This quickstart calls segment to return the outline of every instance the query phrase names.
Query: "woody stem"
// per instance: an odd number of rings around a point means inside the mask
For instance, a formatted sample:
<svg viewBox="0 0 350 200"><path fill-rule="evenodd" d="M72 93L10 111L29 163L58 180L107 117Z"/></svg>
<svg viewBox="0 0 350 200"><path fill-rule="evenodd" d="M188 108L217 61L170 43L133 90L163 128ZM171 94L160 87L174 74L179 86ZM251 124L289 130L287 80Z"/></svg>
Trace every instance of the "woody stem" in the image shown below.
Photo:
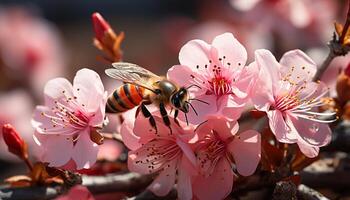
<svg viewBox="0 0 350 200"><path fill-rule="evenodd" d="M29 161L28 157L27 157L23 158L23 159L25 163L31 172L33 170L33 166L31 162Z"/></svg>

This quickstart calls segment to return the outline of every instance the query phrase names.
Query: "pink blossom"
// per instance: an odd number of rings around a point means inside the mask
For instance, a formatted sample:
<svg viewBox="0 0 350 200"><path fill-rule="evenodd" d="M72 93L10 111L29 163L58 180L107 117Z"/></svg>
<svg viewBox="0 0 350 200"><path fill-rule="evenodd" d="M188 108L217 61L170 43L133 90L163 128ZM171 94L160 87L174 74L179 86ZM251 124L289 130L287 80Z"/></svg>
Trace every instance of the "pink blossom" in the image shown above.
<svg viewBox="0 0 350 200"><path fill-rule="evenodd" d="M101 128L104 120L105 112L105 106L107 95L98 74L91 70L87 69L82 69L77 72L72 85L69 81L63 78L57 78L49 81L45 86L44 92L45 98L45 106L37 106L33 117L32 124L36 131L34 138L37 144L42 149L39 156L41 160L50 163L50 166L58 167L67 164L71 159L75 161L77 169L88 168L95 163L98 151L98 145L99 141L95 141L95 137L97 133L96 129Z"/></svg>
<svg viewBox="0 0 350 200"><path fill-rule="evenodd" d="M55 200L95 200L95 199L88 189L86 187L79 185L72 187L66 195L62 195L56 198Z"/></svg>
<svg viewBox="0 0 350 200"><path fill-rule="evenodd" d="M260 160L261 148L260 142L261 138L259 133L253 130L248 130L237 134L239 127L237 121L228 121L227 119L218 117L209 117L207 122L200 126L196 131L199 137L195 150L197 157L197 161L199 168L199 174L193 182L193 191L195 196L202 200L219 199L223 199L230 194L234 180L236 176L232 169L233 162L232 158L234 159L235 167L239 174L246 176L253 174Z"/></svg>
<svg viewBox="0 0 350 200"><path fill-rule="evenodd" d="M168 72L168 78L184 86L190 87L191 98L207 102L210 106L200 101L192 100L192 104L198 113L197 117L194 112L189 112L189 120L191 123L198 124L204 121L207 115L224 115L231 119L238 119L241 110L249 98L250 91L255 81L255 68L251 66L245 66L247 58L247 53L245 49L234 37L231 33L225 33L215 37L211 45L201 40L194 40L190 41L181 48L179 55L180 65L173 66Z"/></svg>
<svg viewBox="0 0 350 200"><path fill-rule="evenodd" d="M297 143L301 151L308 157L314 157L318 155L319 147L327 145L330 141L331 137L330 127L326 124L335 120L326 119L323 117L331 117L335 113L321 113L316 109L323 104L322 98L328 93L328 89L324 83L312 81L317 69L316 64L305 54L299 50L290 51L284 54L279 63L276 60L272 54L267 50L257 50L255 56L256 63L260 68L260 77L256 85L255 93L252 99L257 109L266 112L269 119L269 124L272 131L275 135L278 141L285 143Z"/></svg>
<svg viewBox="0 0 350 200"><path fill-rule="evenodd" d="M44 19L34 14L30 10L19 7L0 7L0 57L5 67L5 72L10 78L22 80L28 80L31 85L39 95L42 90L43 85L50 79L62 74L65 64L65 58L60 37L55 27Z"/></svg>
<svg viewBox="0 0 350 200"><path fill-rule="evenodd" d="M173 187L177 179L177 189L179 199L192 199L191 178L195 173L196 159L190 146L187 142L191 140L194 135L192 126L188 127L186 130L174 123L171 123L172 133L170 133L169 128L164 125L162 119L155 115L155 119L157 126L158 132L156 135L154 128L151 127L149 121L140 115L133 124L127 118L121 129L124 143L133 151L129 151L128 163L128 167L130 171L146 174L159 173L158 177L153 182L148 188L150 190L159 196L166 196Z"/></svg>
<svg viewBox="0 0 350 200"><path fill-rule="evenodd" d="M28 93L22 90L15 90L5 93L0 93L0 107L1 111L0 116L0 126L2 127L4 124L9 123L13 125L23 138L29 146L28 150L30 151L29 155L33 149L32 147L35 146L34 142L32 139L32 128L30 122L32 111L34 107L33 101ZM7 151L7 147L3 140L2 133L2 129L0 129L0 159L13 162L16 161L20 161L18 158Z"/></svg>

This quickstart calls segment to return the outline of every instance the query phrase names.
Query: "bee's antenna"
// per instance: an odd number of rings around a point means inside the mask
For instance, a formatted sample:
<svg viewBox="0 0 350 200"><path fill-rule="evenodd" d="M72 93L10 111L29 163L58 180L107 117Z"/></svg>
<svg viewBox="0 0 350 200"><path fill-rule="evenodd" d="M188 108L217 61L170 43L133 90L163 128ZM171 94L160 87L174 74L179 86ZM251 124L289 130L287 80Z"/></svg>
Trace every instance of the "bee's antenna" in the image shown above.
<svg viewBox="0 0 350 200"><path fill-rule="evenodd" d="M188 120L187 115L185 112L184 115L185 113L185 117L187 125L188 127L189 124Z"/></svg>
<svg viewBox="0 0 350 200"><path fill-rule="evenodd" d="M190 102L186 101L184 101L188 104L189 104L197 116L198 116L198 114L194 107Z"/></svg>
<svg viewBox="0 0 350 200"><path fill-rule="evenodd" d="M209 121L207 120L202 122L195 128L194 132L196 132L198 128L207 122Z"/></svg>
<svg viewBox="0 0 350 200"><path fill-rule="evenodd" d="M190 98L189 100L193 100L198 101L205 104L210 105L208 102L198 99L194 98Z"/></svg>
<svg viewBox="0 0 350 200"><path fill-rule="evenodd" d="M188 89L192 87L196 87L200 89L202 89L199 85L193 84L189 86L185 89Z"/></svg>

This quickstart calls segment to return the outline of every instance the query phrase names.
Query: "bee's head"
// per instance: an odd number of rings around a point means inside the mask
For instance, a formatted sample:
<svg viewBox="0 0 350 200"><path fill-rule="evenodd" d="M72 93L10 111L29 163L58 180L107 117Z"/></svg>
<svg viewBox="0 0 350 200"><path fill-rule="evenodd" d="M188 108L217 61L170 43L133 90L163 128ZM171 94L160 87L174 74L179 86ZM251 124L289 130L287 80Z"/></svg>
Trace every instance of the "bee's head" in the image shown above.
<svg viewBox="0 0 350 200"><path fill-rule="evenodd" d="M180 88L180 89L171 96L171 103L173 107L177 109L183 111L181 112L188 113L189 111L189 104L188 102L189 98L187 89L183 87Z"/></svg>

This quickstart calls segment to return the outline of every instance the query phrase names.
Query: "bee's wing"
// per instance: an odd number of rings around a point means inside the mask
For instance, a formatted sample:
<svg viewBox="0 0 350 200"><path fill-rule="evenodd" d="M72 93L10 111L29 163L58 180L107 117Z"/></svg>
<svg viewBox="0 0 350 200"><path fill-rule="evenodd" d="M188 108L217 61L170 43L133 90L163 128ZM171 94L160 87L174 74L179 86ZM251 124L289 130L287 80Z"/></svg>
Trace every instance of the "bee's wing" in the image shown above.
<svg viewBox="0 0 350 200"><path fill-rule="evenodd" d="M135 64L123 62L115 62L117 63L112 63L113 68L106 69L105 72L109 77L128 83L130 83L135 84L150 90L153 91L153 83L158 80L159 80L163 79L161 77L143 68Z"/></svg>

